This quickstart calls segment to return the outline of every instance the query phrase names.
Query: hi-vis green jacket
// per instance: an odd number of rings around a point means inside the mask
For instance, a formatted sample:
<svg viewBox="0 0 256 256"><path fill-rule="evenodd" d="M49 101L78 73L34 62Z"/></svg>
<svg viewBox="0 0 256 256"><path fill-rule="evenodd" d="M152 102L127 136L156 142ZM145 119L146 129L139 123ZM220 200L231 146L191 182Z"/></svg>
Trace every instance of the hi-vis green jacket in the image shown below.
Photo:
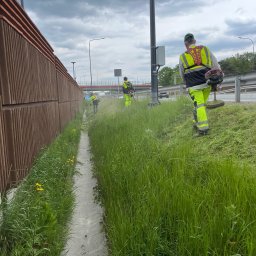
<svg viewBox="0 0 256 256"><path fill-rule="evenodd" d="M220 68L216 58L206 46L202 46L190 45L190 46L186 52L180 55L179 64L179 69L181 77L186 85L186 87L193 87L201 85L206 83L205 74L207 71L214 67L219 68Z"/></svg>
<svg viewBox="0 0 256 256"><path fill-rule="evenodd" d="M131 82L127 80L128 81L124 81L123 84L123 93L126 94L130 94L130 93L133 89L132 83Z"/></svg>

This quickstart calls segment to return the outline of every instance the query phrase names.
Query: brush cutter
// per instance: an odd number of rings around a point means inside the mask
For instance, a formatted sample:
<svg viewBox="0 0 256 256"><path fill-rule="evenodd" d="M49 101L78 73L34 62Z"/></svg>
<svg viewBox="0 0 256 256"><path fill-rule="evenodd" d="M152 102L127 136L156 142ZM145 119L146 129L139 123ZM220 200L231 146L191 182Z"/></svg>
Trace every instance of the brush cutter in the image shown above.
<svg viewBox="0 0 256 256"><path fill-rule="evenodd" d="M213 68L206 72L205 77L207 81L207 84L210 85L214 94L214 99L212 102L208 102L206 106L208 108L216 108L224 105L225 104L224 101L216 99L216 93L217 89L221 84L223 81L224 74L221 69L215 68Z"/></svg>

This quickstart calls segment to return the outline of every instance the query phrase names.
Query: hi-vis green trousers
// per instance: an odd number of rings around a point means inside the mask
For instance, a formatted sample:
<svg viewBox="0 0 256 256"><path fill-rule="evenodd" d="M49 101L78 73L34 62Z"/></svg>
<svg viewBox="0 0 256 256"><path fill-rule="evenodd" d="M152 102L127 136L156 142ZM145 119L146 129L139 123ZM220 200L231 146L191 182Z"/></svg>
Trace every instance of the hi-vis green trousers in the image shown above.
<svg viewBox="0 0 256 256"><path fill-rule="evenodd" d="M193 121L199 131L207 131L209 128L208 120L206 110L206 105L209 95L211 91L211 87L210 86L206 87L208 88L198 89L189 88L189 92L190 96L192 99L193 100L195 109L194 110L194 119Z"/></svg>
<svg viewBox="0 0 256 256"><path fill-rule="evenodd" d="M125 100L125 107L126 107L130 106L132 102L131 97L131 95L129 94L124 94Z"/></svg>

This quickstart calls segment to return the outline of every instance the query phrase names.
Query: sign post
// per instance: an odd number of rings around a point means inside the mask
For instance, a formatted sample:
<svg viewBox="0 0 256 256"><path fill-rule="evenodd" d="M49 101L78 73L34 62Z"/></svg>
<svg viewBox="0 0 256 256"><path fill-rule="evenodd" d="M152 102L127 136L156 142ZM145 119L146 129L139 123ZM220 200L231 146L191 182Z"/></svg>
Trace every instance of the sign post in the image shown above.
<svg viewBox="0 0 256 256"><path fill-rule="evenodd" d="M119 97L119 77L123 76L122 75L122 69L114 69L114 76L118 78L118 99Z"/></svg>

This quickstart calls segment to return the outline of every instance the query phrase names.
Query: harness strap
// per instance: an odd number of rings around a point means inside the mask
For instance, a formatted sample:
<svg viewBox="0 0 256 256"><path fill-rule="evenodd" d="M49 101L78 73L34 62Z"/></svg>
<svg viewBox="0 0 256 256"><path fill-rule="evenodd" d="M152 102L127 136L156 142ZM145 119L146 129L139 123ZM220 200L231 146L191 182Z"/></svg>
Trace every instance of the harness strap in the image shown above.
<svg viewBox="0 0 256 256"><path fill-rule="evenodd" d="M197 66L201 65L202 61L201 55L201 51L203 47L204 46L197 46L193 48L188 48L187 53L191 55L193 59L196 66Z"/></svg>
<svg viewBox="0 0 256 256"><path fill-rule="evenodd" d="M206 47L204 46L197 46L193 48L188 48L188 51L187 49L186 53L191 55L193 59L195 64L190 66L189 66L184 53L182 56L183 60L186 65L186 67L184 67L184 71L188 69L190 69L197 66L203 66L209 68L210 64L210 58L209 53ZM206 64L204 64L202 63L201 50L203 49L205 50L206 58Z"/></svg>

